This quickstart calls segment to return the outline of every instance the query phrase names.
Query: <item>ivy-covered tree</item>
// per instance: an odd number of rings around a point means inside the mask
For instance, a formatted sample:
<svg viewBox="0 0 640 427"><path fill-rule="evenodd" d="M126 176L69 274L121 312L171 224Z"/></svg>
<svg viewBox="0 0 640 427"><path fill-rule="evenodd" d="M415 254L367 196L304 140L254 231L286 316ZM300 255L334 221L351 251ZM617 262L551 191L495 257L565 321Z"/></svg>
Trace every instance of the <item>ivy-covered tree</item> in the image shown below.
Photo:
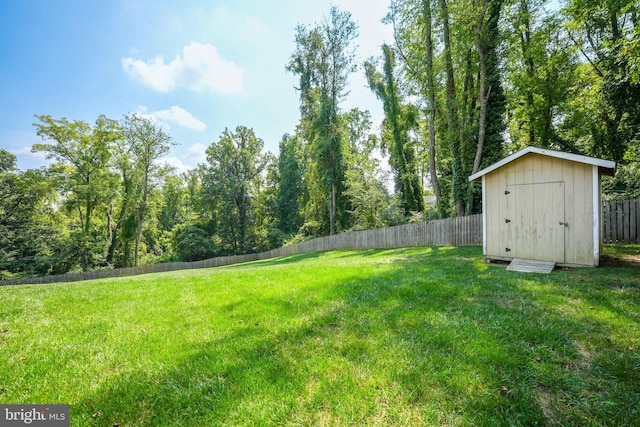
<svg viewBox="0 0 640 427"><path fill-rule="evenodd" d="M324 205L328 214L326 232L333 234L340 228L345 228L348 223L348 215L346 211L346 199L343 193L344 188L345 160L345 145L344 126L340 119L340 104L346 95L349 75L356 69L353 41L358 36L358 30L349 13L332 6L328 20L312 28L301 25L296 29L296 50L292 55L286 69L299 77L303 135L308 145L309 165L308 174L312 175L312 182L318 181L321 185L318 190L310 192L311 197L321 197L325 200L313 200L309 202L317 206ZM324 224L324 217L311 219ZM306 210L317 214L317 210Z"/></svg>
<svg viewBox="0 0 640 427"><path fill-rule="evenodd" d="M385 115L383 123L382 146L389 152L390 158L389 162L394 172L396 180L396 186L401 196L402 206L406 216L409 216L411 212L424 212L424 202L420 177L418 173L415 142L411 140L410 135L411 130L417 127L418 110L410 104L403 103L396 78L394 74L395 56L391 48L387 45L383 45L383 72L378 71L372 61L365 62L366 75L371 89L382 102Z"/></svg>

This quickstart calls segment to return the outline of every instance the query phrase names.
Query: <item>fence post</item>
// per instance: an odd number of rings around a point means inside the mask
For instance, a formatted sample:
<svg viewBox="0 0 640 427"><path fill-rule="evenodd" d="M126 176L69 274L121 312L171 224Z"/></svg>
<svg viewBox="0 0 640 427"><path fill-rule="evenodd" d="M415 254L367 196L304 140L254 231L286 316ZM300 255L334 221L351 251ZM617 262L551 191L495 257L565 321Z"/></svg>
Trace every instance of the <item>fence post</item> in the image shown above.
<svg viewBox="0 0 640 427"><path fill-rule="evenodd" d="M636 222L635 233L636 238L635 242L640 244L640 197L638 197L635 201Z"/></svg>
<svg viewBox="0 0 640 427"><path fill-rule="evenodd" d="M610 243L611 239L611 227L610 212L611 210L610 201L604 201L603 216L604 214L603 221L603 243Z"/></svg>
<svg viewBox="0 0 640 427"><path fill-rule="evenodd" d="M638 243L637 230L637 200L629 200L629 236L630 234L629 243Z"/></svg>

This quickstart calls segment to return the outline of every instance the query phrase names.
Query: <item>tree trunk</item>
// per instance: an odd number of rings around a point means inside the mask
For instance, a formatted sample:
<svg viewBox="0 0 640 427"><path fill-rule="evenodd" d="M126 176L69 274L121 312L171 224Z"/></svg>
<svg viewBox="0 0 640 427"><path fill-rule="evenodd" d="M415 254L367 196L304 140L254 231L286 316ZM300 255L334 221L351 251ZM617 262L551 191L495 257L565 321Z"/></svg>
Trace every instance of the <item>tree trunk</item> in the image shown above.
<svg viewBox="0 0 640 427"><path fill-rule="evenodd" d="M534 88L530 86L533 84L535 77L535 68L533 58L531 51L531 33L530 26L531 26L527 0L521 0L520 5L520 17L523 30L519 32L522 52L526 67L526 73L528 80L528 86L526 97L528 122L529 126L528 133L529 144L534 145L536 140L535 129L534 125L537 119L534 106ZM547 147L549 141L542 140L542 145Z"/></svg>
<svg viewBox="0 0 640 427"><path fill-rule="evenodd" d="M436 137L435 120L436 106L435 87L433 67L433 52L432 29L432 16L430 0L423 0L423 14L426 28L425 41L427 52L426 64L427 68L427 84L428 100L430 107L428 119L429 147L429 167L430 179L436 199L437 212L440 217L444 217L444 212L441 191L437 174L436 155Z"/></svg>
<svg viewBox="0 0 640 427"><path fill-rule="evenodd" d="M330 235L336 234L336 188L335 183L332 183L330 197Z"/></svg>
<svg viewBox="0 0 640 427"><path fill-rule="evenodd" d="M462 130L458 118L458 112L456 106L457 100L452 55L452 50L449 23L449 14L447 0L439 0L441 16L443 24L444 51L446 78L446 100L447 118L446 137L452 156L453 192L455 203L457 216L461 216L465 214L464 205L465 189L467 185L463 164L463 156L461 144L462 138Z"/></svg>
<svg viewBox="0 0 640 427"><path fill-rule="evenodd" d="M89 271L88 251L89 253L88 242L89 238L92 207L90 195L88 195L85 202L85 211L83 228L82 233L81 261L81 266L83 271ZM89 186L89 178L86 181L88 188ZM81 213L81 219L82 217L82 211Z"/></svg>
<svg viewBox="0 0 640 427"><path fill-rule="evenodd" d="M136 222L136 234L134 248L134 266L138 266L139 262L139 246L141 238L141 232L143 221L142 216L143 218L143 213L141 209L141 212L137 215Z"/></svg>
<svg viewBox="0 0 640 427"><path fill-rule="evenodd" d="M238 211L239 220L238 229L238 246L239 252L246 253L246 238L248 222L248 201L246 195L247 192L244 185L241 185L236 200Z"/></svg>
<svg viewBox="0 0 640 427"><path fill-rule="evenodd" d="M115 251L119 243L118 238L118 234L123 223L125 218L126 210L128 204L126 197L123 201L118 218L111 232L110 244L106 260L107 264L112 264L115 255ZM110 221L112 223L111 215L109 215Z"/></svg>
<svg viewBox="0 0 640 427"><path fill-rule="evenodd" d="M148 180L149 172L148 167L145 170L143 186L143 194L140 206L137 213L136 222L136 233L134 251L134 266L138 266L139 262L139 247L141 236L142 229L146 207L146 203L148 194Z"/></svg>
<svg viewBox="0 0 640 427"><path fill-rule="evenodd" d="M480 86L480 105L479 126L477 147L473 165L472 174L478 172L481 164L485 138L486 126L487 106L491 88L485 89L486 83L486 76L482 71L479 84Z"/></svg>
<svg viewBox="0 0 640 427"><path fill-rule="evenodd" d="M107 219L107 241L111 241L113 234L113 220L112 216L113 212L113 205L110 203L106 213Z"/></svg>
<svg viewBox="0 0 640 427"><path fill-rule="evenodd" d="M486 89L487 75L487 71L486 54L483 40L484 24L486 9L488 1L484 1L483 9L477 25L475 34L476 46L479 57L480 72L479 75L479 101L480 105L479 122L477 146L473 165L472 174L478 172L481 164L485 138L486 128L486 121L488 100L491 88Z"/></svg>

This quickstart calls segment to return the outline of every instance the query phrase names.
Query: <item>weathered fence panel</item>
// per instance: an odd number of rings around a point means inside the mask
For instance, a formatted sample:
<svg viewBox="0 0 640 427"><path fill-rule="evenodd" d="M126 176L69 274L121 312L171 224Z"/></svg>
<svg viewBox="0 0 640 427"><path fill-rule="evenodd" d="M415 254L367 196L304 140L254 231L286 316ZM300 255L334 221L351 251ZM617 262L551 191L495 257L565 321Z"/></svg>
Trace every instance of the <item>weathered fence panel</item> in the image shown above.
<svg viewBox="0 0 640 427"><path fill-rule="evenodd" d="M319 251L334 250L365 249L394 248L417 246L465 246L482 244L482 215L460 217L368 230L348 232L330 236L322 237L261 253L220 257L192 262L174 262L108 270L104 270L12 280L0 282L0 285L37 284L76 281L113 277L120 277L159 272L165 272L186 269L215 267Z"/></svg>
<svg viewBox="0 0 640 427"><path fill-rule="evenodd" d="M603 207L603 243L640 243L640 197L634 199L606 201Z"/></svg>

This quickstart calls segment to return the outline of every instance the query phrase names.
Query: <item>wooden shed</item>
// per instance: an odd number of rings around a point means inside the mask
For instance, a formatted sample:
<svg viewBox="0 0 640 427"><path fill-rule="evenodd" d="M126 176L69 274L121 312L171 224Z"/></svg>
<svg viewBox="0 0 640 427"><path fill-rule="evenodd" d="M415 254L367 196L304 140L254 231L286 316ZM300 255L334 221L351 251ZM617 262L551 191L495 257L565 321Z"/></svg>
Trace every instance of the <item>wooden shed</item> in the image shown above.
<svg viewBox="0 0 640 427"><path fill-rule="evenodd" d="M483 253L487 259L508 260L519 259L549 261L562 266L598 266L600 257L602 228L601 175L614 175L616 162L534 147L527 147L468 177L470 181L482 179Z"/></svg>

